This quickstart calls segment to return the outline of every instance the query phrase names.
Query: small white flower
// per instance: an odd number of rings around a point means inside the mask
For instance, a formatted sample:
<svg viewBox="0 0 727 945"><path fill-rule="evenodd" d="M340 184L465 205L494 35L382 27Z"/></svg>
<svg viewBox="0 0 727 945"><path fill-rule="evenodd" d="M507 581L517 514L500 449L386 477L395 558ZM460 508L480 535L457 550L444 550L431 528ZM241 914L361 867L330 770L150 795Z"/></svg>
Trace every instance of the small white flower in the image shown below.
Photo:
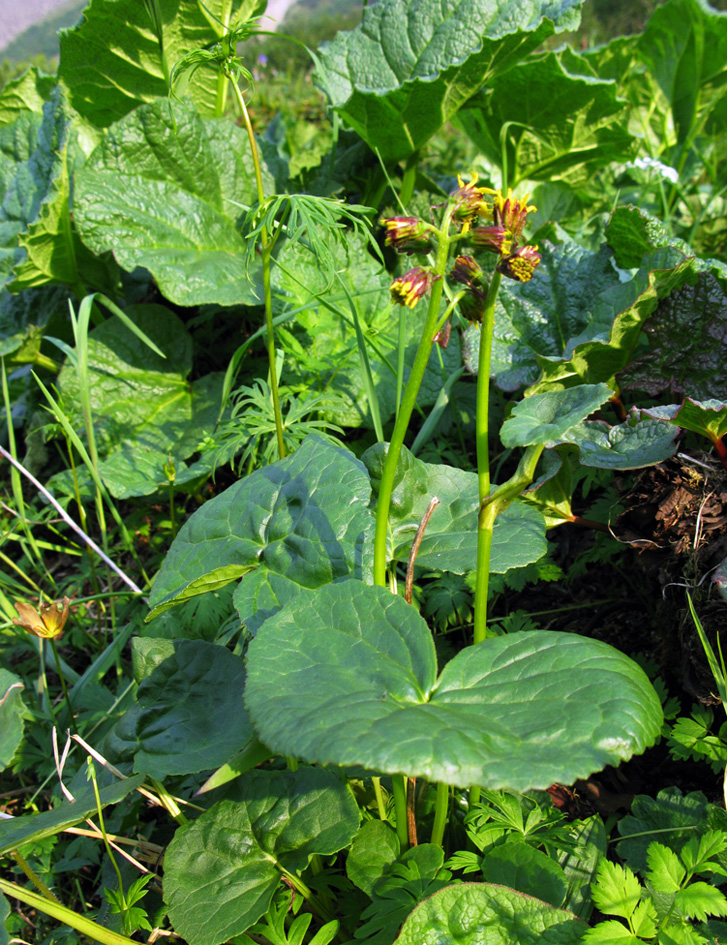
<svg viewBox="0 0 727 945"><path fill-rule="evenodd" d="M632 163L625 165L645 170L654 170L662 177L675 184L678 182L678 173L676 169L663 163L656 159L649 157L641 157Z"/></svg>

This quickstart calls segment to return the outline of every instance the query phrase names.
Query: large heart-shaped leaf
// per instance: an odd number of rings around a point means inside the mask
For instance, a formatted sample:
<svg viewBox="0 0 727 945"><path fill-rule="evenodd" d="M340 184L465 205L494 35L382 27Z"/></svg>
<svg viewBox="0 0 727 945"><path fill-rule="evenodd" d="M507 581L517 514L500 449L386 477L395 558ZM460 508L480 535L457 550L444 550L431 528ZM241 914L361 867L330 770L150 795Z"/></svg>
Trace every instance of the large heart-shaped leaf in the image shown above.
<svg viewBox="0 0 727 945"><path fill-rule="evenodd" d="M376 262L360 237L349 236L345 245L331 246L331 258L341 277L330 285L318 262L309 250L299 245L287 245L281 255L273 275L275 288L296 311L294 326L279 335L281 344L288 354L291 368L304 383L319 385L338 394L342 402L330 416L340 425L373 427L351 308L354 304L367 350L382 423L389 421L396 409L396 370L399 341L399 323L401 319L405 346L403 383L407 381L427 315L424 302L412 311L392 306L390 292L391 277ZM418 406L425 407L434 404L445 382L461 365L460 341L454 332L446 349L433 349L417 398Z"/></svg>
<svg viewBox="0 0 727 945"><path fill-rule="evenodd" d="M480 502L477 474L441 464L426 464L415 457L404 447L398 463L389 516L390 547L389 554L392 561L406 562L417 530L432 498L440 499L428 524L416 560L418 566L462 574L475 569L477 550L477 525ZM547 549L544 520L536 510L521 502L514 502L496 519L493 533L490 566L491 573L501 573L530 564L543 556ZM377 495L386 451L386 444L378 444L366 451L362 458L370 472L374 494Z"/></svg>
<svg viewBox="0 0 727 945"><path fill-rule="evenodd" d="M166 100L142 107L114 125L76 178L73 215L84 243L96 253L112 250L118 263L129 271L140 265L150 270L167 298L181 305L254 303L258 299L245 273L246 243L236 224L240 214L256 200L250 145L245 133L232 122L202 118L190 107L175 106L173 114ZM264 186L269 189L272 182L265 171Z"/></svg>
<svg viewBox="0 0 727 945"><path fill-rule="evenodd" d="M350 453L312 434L291 457L259 469L201 507L184 525L165 557L150 594L151 617L188 598L216 589L253 571L241 584L234 598L242 619L255 627L264 616L255 617L261 605L257 598L266 585L274 588L277 596L273 601L265 594L262 606L272 610L304 588L315 588L347 576L366 578L374 520L368 508L371 486L364 466Z"/></svg>
<svg viewBox="0 0 727 945"><path fill-rule="evenodd" d="M191 384L186 380L192 366L192 341L181 320L169 310L159 305L129 306L125 313L165 354L166 359L156 355L115 315L90 332L88 339L88 365L91 379L90 392L95 434L101 458L100 475L113 495L124 497L152 494L167 480L162 466L170 459L180 462L196 450L205 432L213 427L219 408L222 375L210 375ZM59 376L65 407L75 418L76 427L81 429L79 379L74 364L66 363Z"/></svg>
<svg viewBox="0 0 727 945"><path fill-rule="evenodd" d="M500 435L504 445L509 448L543 444L547 447L551 447L562 441L567 433L593 413L613 396L613 391L605 384L583 385L558 391L550 391L525 398L514 409L502 426Z"/></svg>
<svg viewBox="0 0 727 945"><path fill-rule="evenodd" d="M506 146L508 183L514 188L522 180L564 181L574 186L588 182L596 171L613 161L626 159L632 149L634 140L627 130L624 112L627 102L618 98L615 83L593 77L588 66L571 51L548 54L541 58L519 64L487 85L486 89L472 98L456 116L456 124L461 127L495 166L500 166Z"/></svg>
<svg viewBox="0 0 727 945"><path fill-rule="evenodd" d="M474 92L514 66L557 30L577 28L580 0L529 0L525 3L502 0L495 4L483 4L475 0L423 0L384 0L365 9L362 23L353 31L340 33L321 52L316 77L341 115L386 162L404 158L421 147Z"/></svg>
<svg viewBox="0 0 727 945"><path fill-rule="evenodd" d="M165 854L164 896L175 931L192 945L216 945L244 932L266 912L284 870L294 873L305 868L313 854L328 855L343 849L355 835L359 820L358 806L344 783L332 773L319 769L303 768L295 772L253 771L244 775L235 783L235 798L218 802L193 822L179 828Z"/></svg>
<svg viewBox="0 0 727 945"><path fill-rule="evenodd" d="M242 4L239 0L226 4L219 0L206 0L205 4L181 3L177 0L159 0L158 4L148 6L141 0L93 0L86 8L80 25L61 31L59 76L71 91L72 104L83 117L98 127L107 127L142 103L166 97L169 91L169 77L177 61L192 50L199 49L217 40ZM215 115L218 87L217 69L201 68L189 79L185 92L202 114ZM148 11L155 8L159 11L159 22L155 23Z"/></svg>
<svg viewBox="0 0 727 945"><path fill-rule="evenodd" d="M427 624L412 607L386 590L351 580L298 596L264 624L249 649L245 704L261 740L273 750L317 763L360 766L385 773L410 775L464 787L478 785L522 790L572 781L642 750L659 736L662 714L659 700L643 671L625 656L602 642L557 632L517 632L460 650L437 677L435 647Z"/></svg>
<svg viewBox="0 0 727 945"><path fill-rule="evenodd" d="M485 883L463 883L440 890L418 905L403 924L396 945L466 945L522 945L578 945L588 927L570 912L555 908L539 900L504 886Z"/></svg>
<svg viewBox="0 0 727 945"><path fill-rule="evenodd" d="M161 780L170 775L197 772L217 767L250 742L255 737L242 703L245 675L244 662L223 647L198 640L184 640L173 643L173 654L161 661L140 685L137 695L140 710L136 718L136 735L140 746L135 757L134 770Z"/></svg>
<svg viewBox="0 0 727 945"><path fill-rule="evenodd" d="M3 668L0 668L0 770L6 768L10 763L15 752L22 740L23 734L23 717L25 709L22 697L22 692L24 685L21 679Z"/></svg>

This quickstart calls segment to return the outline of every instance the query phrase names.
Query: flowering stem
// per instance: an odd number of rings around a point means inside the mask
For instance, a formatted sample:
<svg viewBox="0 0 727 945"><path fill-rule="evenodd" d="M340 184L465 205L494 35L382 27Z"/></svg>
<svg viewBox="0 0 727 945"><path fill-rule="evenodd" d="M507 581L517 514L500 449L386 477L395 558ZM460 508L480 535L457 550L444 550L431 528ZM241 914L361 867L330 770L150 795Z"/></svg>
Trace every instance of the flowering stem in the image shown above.
<svg viewBox="0 0 727 945"><path fill-rule="evenodd" d="M279 458L283 459L286 454L277 378L275 346L272 306L271 279L271 253L272 249L267 228L263 225L260 235L267 342L271 390ZM227 72L242 114L250 144L256 183L258 202L261 208L265 200L259 157L253 129L243 96L233 75Z"/></svg>
<svg viewBox="0 0 727 945"><path fill-rule="evenodd" d="M439 238L434 268L435 280L432 285L428 312L425 324L396 420L383 467L376 510L376 526L374 546L374 583L386 587L388 515L398 461L419 390L426 369L435 335L443 289L443 280L448 258L450 241L447 233L451 216L450 210L446 215Z"/></svg>
<svg viewBox="0 0 727 945"><path fill-rule="evenodd" d="M50 641L56 663L56 667L60 680L62 689L69 714L70 726L73 732L76 733L76 729L72 705L66 684L57 648L55 639L51 637Z"/></svg>
<svg viewBox="0 0 727 945"><path fill-rule="evenodd" d="M490 494L489 435L489 392L491 353L496 301L501 279L500 273L494 272L490 283L484 309L481 331L477 387L476 414L476 444L478 476L480 506ZM493 505L484 507L478 521L477 565L475 590L474 643L482 642L487 637L487 609L490 559L493 527L496 511Z"/></svg>

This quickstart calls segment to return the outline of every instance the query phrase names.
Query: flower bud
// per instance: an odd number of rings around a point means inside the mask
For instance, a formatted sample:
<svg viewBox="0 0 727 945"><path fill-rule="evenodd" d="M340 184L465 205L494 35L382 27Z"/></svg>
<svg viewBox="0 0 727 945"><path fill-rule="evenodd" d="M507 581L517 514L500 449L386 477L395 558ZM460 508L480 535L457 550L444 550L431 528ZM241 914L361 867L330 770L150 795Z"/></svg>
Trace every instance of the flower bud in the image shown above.
<svg viewBox="0 0 727 945"><path fill-rule="evenodd" d="M459 255L456 259L452 270L449 277L455 282L469 287L478 286L482 283L484 273L481 267L473 257L466 255Z"/></svg>
<svg viewBox="0 0 727 945"><path fill-rule="evenodd" d="M525 246L517 249L511 254L499 262L496 267L497 271L509 278L522 282L528 282L532 277L535 269L542 259L536 246Z"/></svg>
<svg viewBox="0 0 727 945"><path fill-rule="evenodd" d="M511 234L505 226L501 224L494 225L482 226L473 228L469 235L472 242L476 247L491 252L496 253L501 256L508 256L512 250L513 242Z"/></svg>
<svg viewBox="0 0 727 945"><path fill-rule="evenodd" d="M68 616L70 601L69 597L64 597L62 601L58 601L47 604L41 604L38 609L23 601L16 602L15 607L19 615L18 619L13 617L13 623L40 638L49 639L59 638L62 634Z"/></svg>
<svg viewBox="0 0 727 945"><path fill-rule="evenodd" d="M495 225L502 225L516 241L520 238L526 222L528 213L536 211L536 207L527 205L529 194L522 198L514 198L509 188L507 198L503 198L501 191L496 192L492 210L493 214L493 221Z"/></svg>
<svg viewBox="0 0 727 945"><path fill-rule="evenodd" d="M407 254L428 252L432 247L432 243L429 234L431 227L416 217L394 217L385 218L380 221L385 228L386 234L385 245L394 247L396 251Z"/></svg>
<svg viewBox="0 0 727 945"><path fill-rule="evenodd" d="M398 304L406 306L413 309L418 301L429 289L433 281L433 276L431 270L415 266L393 282L390 287L393 301Z"/></svg>
<svg viewBox="0 0 727 945"><path fill-rule="evenodd" d="M453 191L449 198L450 203L454 204L453 219L462 225L462 232L468 232L470 227L480 214L489 215L489 208L483 198L485 193L494 194L492 190L486 187L480 188L475 186L479 175L473 171L470 181L466 185L458 174L459 187Z"/></svg>

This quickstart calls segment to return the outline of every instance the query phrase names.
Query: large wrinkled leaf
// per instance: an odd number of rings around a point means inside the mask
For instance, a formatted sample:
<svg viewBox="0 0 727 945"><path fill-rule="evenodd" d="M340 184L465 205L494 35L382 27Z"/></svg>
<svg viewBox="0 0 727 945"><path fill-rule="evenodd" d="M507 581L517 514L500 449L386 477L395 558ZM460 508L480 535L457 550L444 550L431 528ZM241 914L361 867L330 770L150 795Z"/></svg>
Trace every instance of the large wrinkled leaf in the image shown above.
<svg viewBox="0 0 727 945"><path fill-rule="evenodd" d="M462 649L437 677L435 648L428 625L411 606L385 589L350 580L298 596L263 624L249 649L245 704L261 740L275 751L321 764L356 765L389 774L405 774L465 787L473 785L519 790L572 781L642 750L659 735L662 715L659 700L642 670L622 654L602 642L557 632L517 632Z"/></svg>
<svg viewBox="0 0 727 945"><path fill-rule="evenodd" d="M117 124L90 157L86 168L76 176L73 215L84 243L96 253L112 251L119 264L129 271L140 265L150 270L167 298L180 305L253 303L258 300L245 274L245 241L236 224L239 217L256 199L249 142L244 131L228 121L201 118L189 107L175 106L174 117L166 100L143 107ZM269 189L271 182L266 172L263 185Z"/></svg>
<svg viewBox="0 0 727 945"><path fill-rule="evenodd" d="M291 457L257 470L202 506L184 525L167 553L150 593L151 617L188 598L218 588L246 574L234 598L242 619L253 626L302 588L315 588L344 577L367 577L374 520L368 508L371 487L364 466L350 453L312 434ZM274 599L264 592L271 587L278 593Z"/></svg>
<svg viewBox="0 0 727 945"><path fill-rule="evenodd" d="M236 784L236 798L218 802L193 822L179 828L165 854L164 896L175 931L192 945L216 945L244 932L266 912L281 877L281 869L295 873L305 868L313 854L333 854L347 846L358 829L359 811L352 795L337 775L319 769L303 768L295 772L249 771Z"/></svg>
<svg viewBox="0 0 727 945"><path fill-rule="evenodd" d="M140 710L136 718L136 735L140 746L135 757L134 767L136 771L161 780L170 775L197 772L216 767L250 742L255 737L242 703L245 675L244 662L223 647L202 641L183 640L175 643L173 654L162 661L140 685L137 695Z"/></svg>
<svg viewBox="0 0 727 945"><path fill-rule="evenodd" d="M629 156L634 140L626 129L625 100L617 98L616 84L586 75L573 73L568 69L580 65L579 73L588 69L585 63L579 64L574 53L548 53L543 58L519 64L490 83L457 114L456 122L495 166L501 166L504 141L506 145L508 183L514 187L522 180L564 181L574 186L588 182L597 169Z"/></svg>
<svg viewBox="0 0 727 945"><path fill-rule="evenodd" d="M27 843L41 841L81 822L90 816L95 816L97 809L96 800L90 783L82 794L77 793L75 802L65 801L55 808L41 813L25 815L7 820L0 820L0 855L4 855ZM102 807L117 803L142 784L143 778L140 774L124 780L115 782L109 786L100 788L100 798Z"/></svg>
<svg viewBox="0 0 727 945"><path fill-rule="evenodd" d="M679 427L699 434L715 441L727 435L727 403L723 400L712 399L701 401L688 397L680 404L666 405L646 409L642 412L650 417L673 424Z"/></svg>
<svg viewBox="0 0 727 945"><path fill-rule="evenodd" d="M287 245L273 274L274 284L289 307L306 309L297 313L289 334L280 332L280 344L287 352L291 369L306 383L320 385L339 394L342 403L330 416L340 425L373 427L349 300L337 279L329 286L324 272L310 251L298 245ZM380 268L359 237L348 236L345 246L331 246L331 253L345 286L357 310L368 353L381 418L384 423L392 417L396 408L396 372L400 318L404 320L405 362L404 379L405 384L415 356L426 316L426 299L412 311L391 305L390 291L391 276ZM446 349L433 349L417 398L418 406L425 407L434 404L447 378L461 366L459 338L454 332Z"/></svg>
<svg viewBox="0 0 727 945"><path fill-rule="evenodd" d="M597 410L613 396L613 391L605 384L590 385L584 384L577 387L533 395L518 403L502 426L500 433L503 444L508 448L543 444L550 448L563 440L568 432Z"/></svg>
<svg viewBox="0 0 727 945"><path fill-rule="evenodd" d="M96 438L101 458L100 473L113 495L124 497L151 494L167 481L162 466L171 459L179 463L195 451L205 431L213 427L218 410L222 375L210 375L191 384L186 380L192 366L192 340L179 317L160 305L129 306L125 313L167 356L162 358L155 354L114 315L91 332L88 339L88 364L91 381L90 396ZM73 364L67 363L58 377L67 412L77 412L76 426L81 429L78 376Z"/></svg>
<svg viewBox="0 0 727 945"><path fill-rule="evenodd" d="M41 114L45 103L50 97L57 80L55 76L43 74L35 67L31 67L21 75L6 83L0 95L0 127L14 121L22 112L27 111Z"/></svg>
<svg viewBox="0 0 727 945"><path fill-rule="evenodd" d="M13 295L8 292L0 294L0 355L6 356L11 355L18 361L32 361L39 350L42 338L42 330L52 316L67 316L69 292L64 288L56 286L45 286Z"/></svg>
<svg viewBox="0 0 727 945"><path fill-rule="evenodd" d="M390 545L389 554L392 561L406 562L418 527L433 497L440 499L427 526L416 560L420 567L462 573L474 570L476 565L479 498L477 474L440 464L426 464L416 458L404 447L398 463L389 516ZM547 550L544 520L537 511L520 502L515 502L496 518L493 534L490 564L491 573L503 573L513 568L523 567L541 558ZM375 495L377 496L386 447L378 443L363 455L362 460L369 470Z"/></svg>
<svg viewBox="0 0 727 945"><path fill-rule="evenodd" d="M685 255L690 255L689 245L684 241L671 236L663 222L637 207L617 207L610 216L606 234L608 244L613 250L616 264L621 268L630 269L639 267L645 255L660 247L669 246L675 247Z"/></svg>
<svg viewBox="0 0 727 945"><path fill-rule="evenodd" d="M15 752L23 739L23 716L25 708L22 697L22 692L24 685L21 679L3 668L0 668L0 771L9 765Z"/></svg>
<svg viewBox="0 0 727 945"><path fill-rule="evenodd" d="M617 470L638 469L664 461L676 452L678 431L656 420L645 418L635 411L629 419L615 426L610 426L603 421L585 421L569 430L563 437L563 441L576 445L580 453L580 463L585 466Z"/></svg>
<svg viewBox="0 0 727 945"><path fill-rule="evenodd" d="M588 927L571 913L551 906L542 901L499 885L464 883L451 886L439 891L418 905L404 923L397 939L397 945L440 945L445 942L449 945L578 945Z"/></svg>
<svg viewBox="0 0 727 945"><path fill-rule="evenodd" d="M672 0L655 10L636 46L637 53L648 65L671 108L679 143L684 143L697 123L707 121L709 113L718 101L727 80L727 14L718 12L700 0Z"/></svg>
<svg viewBox="0 0 727 945"><path fill-rule="evenodd" d="M223 17L223 0L205 0L204 7L197 3L181 3L177 0L158 0L162 23L161 36L157 33L143 0L92 0L78 26L61 31L59 75L71 91L72 104L85 118L98 127L107 127L142 103L168 95L168 78L177 61L189 52L215 41L221 28L205 17L205 9L214 17ZM216 70L201 68L190 80L184 92L203 114L214 115L217 87ZM231 17L243 4L233 1L227 11Z"/></svg>
<svg viewBox="0 0 727 945"><path fill-rule="evenodd" d="M474 92L511 68L557 30L575 29L579 21L578 0L529 0L525 3L506 0L497 4L483 4L475 0L425 0L417 3L386 0L365 9L362 24L350 32L339 33L321 52L316 78L346 122L387 162L402 159L423 146Z"/></svg>
<svg viewBox="0 0 727 945"><path fill-rule="evenodd" d="M648 350L634 359L618 377L622 390L643 389L653 398L665 393L675 398L687 395L697 400L727 399L727 359L724 354L727 343L727 297L720 281L708 272L699 272L695 284L685 285L661 300L645 328L649 343Z"/></svg>

